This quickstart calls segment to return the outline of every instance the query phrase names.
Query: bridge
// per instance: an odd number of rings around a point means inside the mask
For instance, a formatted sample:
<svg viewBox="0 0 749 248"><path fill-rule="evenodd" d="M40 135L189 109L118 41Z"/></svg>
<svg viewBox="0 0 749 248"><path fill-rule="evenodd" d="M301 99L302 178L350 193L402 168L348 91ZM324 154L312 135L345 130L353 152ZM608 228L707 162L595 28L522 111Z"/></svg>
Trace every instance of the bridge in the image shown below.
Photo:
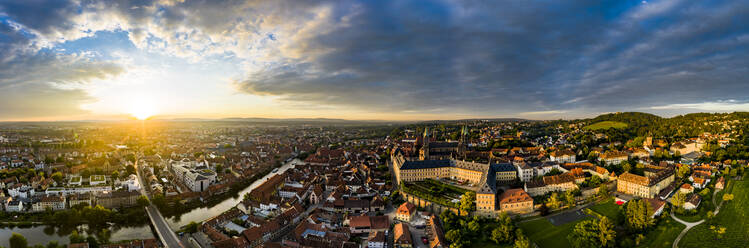
<svg viewBox="0 0 749 248"><path fill-rule="evenodd" d="M184 246L179 238L175 233L169 226L167 222L163 216L151 202L145 209L152 225L156 231L158 237L161 242L165 247L170 248L184 248ZM139 191L142 195L148 198L150 203L150 198L145 190L145 186L140 175L140 168L138 168L138 164L137 159L135 164L137 177L141 187Z"/></svg>
<svg viewBox="0 0 749 248"><path fill-rule="evenodd" d="M174 231L173 232L164 218L155 206L150 205L145 208L151 222L158 235L160 240L165 247L170 248L182 248L184 247L182 243Z"/></svg>

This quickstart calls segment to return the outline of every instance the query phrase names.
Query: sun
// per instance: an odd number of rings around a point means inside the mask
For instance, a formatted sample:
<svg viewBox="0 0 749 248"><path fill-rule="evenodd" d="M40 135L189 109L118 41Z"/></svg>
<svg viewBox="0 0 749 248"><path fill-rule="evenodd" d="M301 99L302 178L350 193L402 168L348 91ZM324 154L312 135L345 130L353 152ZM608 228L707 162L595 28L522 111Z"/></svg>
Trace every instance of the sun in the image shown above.
<svg viewBox="0 0 749 248"><path fill-rule="evenodd" d="M157 114L158 112L157 107L154 102L147 99L138 99L131 102L129 108L128 113L137 119L141 120L145 120Z"/></svg>

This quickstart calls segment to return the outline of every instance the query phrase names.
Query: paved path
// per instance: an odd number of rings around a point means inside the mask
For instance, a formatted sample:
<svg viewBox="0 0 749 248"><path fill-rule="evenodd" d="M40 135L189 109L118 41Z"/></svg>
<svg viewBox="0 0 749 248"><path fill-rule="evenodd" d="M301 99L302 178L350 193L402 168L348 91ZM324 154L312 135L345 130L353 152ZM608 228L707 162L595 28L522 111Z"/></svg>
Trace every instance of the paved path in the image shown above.
<svg viewBox="0 0 749 248"><path fill-rule="evenodd" d="M671 217L678 222L682 223L682 224L686 225L686 227L679 235L673 243L672 247L677 248L680 240L691 228L705 222L705 219L695 222L687 222L680 219L674 216L673 212L672 211ZM719 205L718 204L714 212L713 216L717 215L720 211L720 209L724 202L722 200ZM716 196L719 191L720 190L712 192L714 193L713 194L712 201L715 206Z"/></svg>

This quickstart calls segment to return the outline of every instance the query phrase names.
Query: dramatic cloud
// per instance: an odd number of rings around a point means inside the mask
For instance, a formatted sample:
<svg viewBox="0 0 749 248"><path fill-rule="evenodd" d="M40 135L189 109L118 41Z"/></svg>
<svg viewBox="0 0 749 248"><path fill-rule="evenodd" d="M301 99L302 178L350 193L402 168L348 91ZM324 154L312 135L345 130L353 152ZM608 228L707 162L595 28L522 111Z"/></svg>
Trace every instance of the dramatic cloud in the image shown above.
<svg viewBox="0 0 749 248"><path fill-rule="evenodd" d="M0 3L0 19L4 15L7 28L23 30L0 36L0 48L21 42L6 51L13 64L23 65L28 60L49 59L49 65L63 63L63 69L54 73L34 73L24 76L1 72L3 85L18 85L29 80L34 85L81 80L118 74L121 66L100 59L71 54L59 55L52 52L58 44L94 36L98 31L127 32L127 38L138 50L186 59L194 64L212 60L231 60L241 64L242 70L233 75L233 88L245 94L274 97L282 106L312 108L344 107L373 112L493 115L518 115L535 117L592 114L602 112L647 109L667 114L688 112L699 108L676 107L660 108L674 104L699 104L734 100L746 103L749 44L749 3L744 1L563 1L555 2L515 1L229 1L84 1L21 1Z"/></svg>

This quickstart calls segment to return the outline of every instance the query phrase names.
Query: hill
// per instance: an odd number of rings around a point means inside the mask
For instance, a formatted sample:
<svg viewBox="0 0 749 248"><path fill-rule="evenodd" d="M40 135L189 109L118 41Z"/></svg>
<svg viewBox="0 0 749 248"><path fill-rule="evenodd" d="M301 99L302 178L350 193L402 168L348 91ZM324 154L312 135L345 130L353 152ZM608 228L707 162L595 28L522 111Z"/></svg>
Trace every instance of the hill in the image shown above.
<svg viewBox="0 0 749 248"><path fill-rule="evenodd" d="M627 128L628 124L622 122L612 121L601 121L584 127L585 130L605 130L610 128L619 129Z"/></svg>

